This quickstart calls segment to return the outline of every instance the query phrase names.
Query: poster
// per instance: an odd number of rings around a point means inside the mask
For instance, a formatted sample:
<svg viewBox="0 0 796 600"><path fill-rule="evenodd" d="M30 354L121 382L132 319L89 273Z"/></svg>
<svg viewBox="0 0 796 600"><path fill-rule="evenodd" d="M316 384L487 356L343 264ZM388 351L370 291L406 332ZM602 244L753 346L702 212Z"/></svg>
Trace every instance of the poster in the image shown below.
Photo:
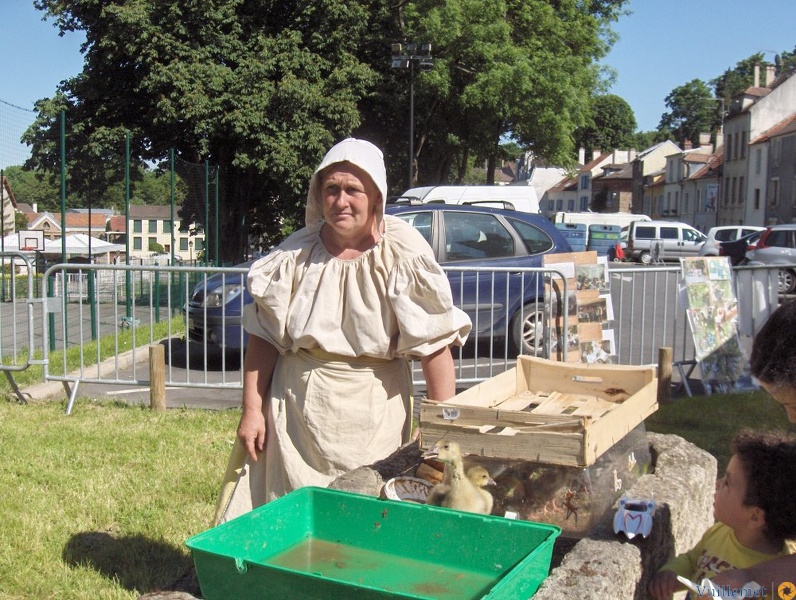
<svg viewBox="0 0 796 600"><path fill-rule="evenodd" d="M545 255L544 266L559 272L548 278L546 286L546 300L551 309L550 314L548 355L551 359L564 360L563 348L566 344L566 362L604 363L617 363L613 321L614 317L609 285L610 281L607 256L598 256L595 251ZM567 281L565 295L563 279ZM566 329L564 315L566 311Z"/></svg>
<svg viewBox="0 0 796 600"><path fill-rule="evenodd" d="M695 257L681 259L683 282L681 288L681 295L695 347L695 357L701 369L703 385L707 394L714 392L727 392L754 389L754 384L748 372L748 362L741 345L738 330L738 305L732 286L732 270L727 257Z"/></svg>

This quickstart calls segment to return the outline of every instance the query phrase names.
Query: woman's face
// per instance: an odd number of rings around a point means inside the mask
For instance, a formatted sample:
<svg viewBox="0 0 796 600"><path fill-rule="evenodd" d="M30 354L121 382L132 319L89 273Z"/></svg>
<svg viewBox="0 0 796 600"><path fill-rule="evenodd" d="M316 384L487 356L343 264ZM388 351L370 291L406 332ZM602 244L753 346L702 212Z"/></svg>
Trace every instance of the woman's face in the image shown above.
<svg viewBox="0 0 796 600"><path fill-rule="evenodd" d="M362 237L376 233L376 206L380 199L380 194L376 186L364 170L350 163L340 163L331 166L323 173L321 183L321 197L324 220L334 231L338 238L355 241Z"/></svg>
<svg viewBox="0 0 796 600"><path fill-rule="evenodd" d="M796 424L796 389L786 384L775 384L767 383L761 380L759 383L774 399L784 406L788 420Z"/></svg>

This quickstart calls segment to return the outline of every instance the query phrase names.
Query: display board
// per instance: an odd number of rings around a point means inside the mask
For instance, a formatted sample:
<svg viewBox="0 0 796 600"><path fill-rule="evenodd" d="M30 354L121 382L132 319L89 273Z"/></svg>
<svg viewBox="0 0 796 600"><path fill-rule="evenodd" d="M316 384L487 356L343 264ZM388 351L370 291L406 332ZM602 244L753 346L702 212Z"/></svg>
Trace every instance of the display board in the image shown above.
<svg viewBox="0 0 796 600"><path fill-rule="evenodd" d="M732 284L732 270L728 257L691 257L681 259L682 279L680 294L681 301L685 308L695 347L695 357L700 367L703 386L707 394L714 392L746 391L756 387L749 372L748 360L742 347L738 330L738 303Z"/></svg>
<svg viewBox="0 0 796 600"><path fill-rule="evenodd" d="M599 256L595 251L581 252L549 254L544 256L544 267L559 271L567 281L565 294L562 278L557 276L550 277L546 283L546 301L551 308L548 329L548 356L555 360L564 360L564 343L567 349L566 362L601 363L616 363L613 309L609 286L610 282L607 256ZM567 310L566 331L563 315Z"/></svg>

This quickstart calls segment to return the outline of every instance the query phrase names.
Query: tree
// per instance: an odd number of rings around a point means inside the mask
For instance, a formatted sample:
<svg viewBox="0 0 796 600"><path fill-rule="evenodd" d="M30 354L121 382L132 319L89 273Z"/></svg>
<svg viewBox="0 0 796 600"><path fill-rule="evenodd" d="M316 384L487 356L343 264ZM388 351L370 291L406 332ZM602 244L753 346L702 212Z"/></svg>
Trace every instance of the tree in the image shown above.
<svg viewBox="0 0 796 600"><path fill-rule="evenodd" d="M765 65L764 56L762 53L756 53L741 61L739 61L733 69L728 69L720 76L710 81L714 88L716 98L723 99L728 109L732 100L737 95L753 85L754 81L754 69L755 65Z"/></svg>
<svg viewBox="0 0 796 600"><path fill-rule="evenodd" d="M307 183L313 168L332 143L354 132L385 148L392 182L406 163L407 72L389 68L389 42L411 39L434 43L434 70L416 75L416 154L420 176L426 181L444 181L463 172L473 156L486 156L494 165L500 140L511 132L519 145L555 160L573 158L571 131L583 124L589 98L601 85L596 61L606 53L611 39L608 26L628 0L602 0L590 2L531 0L415 0L392 4L373 0L320 0L316 2L220 0L34 0L64 32L83 30L86 34L84 71L59 86L54 96L37 102L38 119L25 135L34 148L29 167L58 172L60 112L66 115L69 188L72 195L97 198L118 190L123 171L125 139L129 136L131 156L136 163L164 161L171 148L184 163L211 164L218 177L221 223L204 223L210 253L219 234L223 262L241 258L250 231L262 237L265 245L278 240L288 228L300 223ZM187 198L202 198L205 190L199 178L184 177ZM143 172L133 168L135 197L142 196ZM187 208L181 218L205 215Z"/></svg>
<svg viewBox="0 0 796 600"><path fill-rule="evenodd" d="M37 102L38 118L26 135L34 147L30 166L57 170L59 111L66 111L70 184L74 190L109 188L122 177L124 139L128 134L134 161L162 161L172 147L179 158L197 163L207 161L218 168L222 222L203 224L210 238L222 233L224 260L242 257L246 237L241 230L254 205L263 205L260 215L269 235L279 236L282 217L295 215L314 165L334 141L347 135L359 122L358 103L375 82L375 72L355 55L369 31L370 16L365 3L331 0L310 3L209 0L199 3L176 0L35 0L36 7L48 12L63 31L82 30L86 32L85 65L81 74L62 83L54 97ZM117 165L112 178L98 176L108 164Z"/></svg>
<svg viewBox="0 0 796 600"><path fill-rule="evenodd" d="M699 79L695 79L690 82L676 88L666 97L665 104L671 111L662 115L658 130L669 130L679 145L683 148L687 140L698 146L700 133L715 131L721 124L722 120L721 110L722 106L719 100L713 97L707 84Z"/></svg>
<svg viewBox="0 0 796 600"><path fill-rule="evenodd" d="M576 132L576 142L581 147L592 150L596 148L606 150L618 148L629 148L633 143L633 138L637 125L633 111L627 102L619 96L609 94L595 97L592 101L590 122Z"/></svg>

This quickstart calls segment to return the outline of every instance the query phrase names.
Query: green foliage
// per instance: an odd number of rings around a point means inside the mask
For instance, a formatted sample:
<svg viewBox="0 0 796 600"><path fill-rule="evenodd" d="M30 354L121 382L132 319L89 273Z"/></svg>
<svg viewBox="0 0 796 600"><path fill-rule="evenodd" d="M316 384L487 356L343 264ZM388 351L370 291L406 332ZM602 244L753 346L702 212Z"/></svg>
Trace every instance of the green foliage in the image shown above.
<svg viewBox="0 0 796 600"><path fill-rule="evenodd" d="M148 245L148 250L152 252L154 252L160 254L164 253L165 251L164 247L159 243L154 241L150 241Z"/></svg>
<svg viewBox="0 0 796 600"><path fill-rule="evenodd" d="M163 161L172 147L179 159L196 164L208 162L218 168L222 260L240 258L250 232L268 245L279 240L286 221L300 223L306 188L313 167L333 142L353 133L372 140L385 149L393 185L401 187L407 159L408 72L391 68L388 52L391 41L431 41L436 62L432 71L415 74L415 146L419 177L424 183L460 179L473 159L497 161L499 140L510 132L520 145L552 160L572 161L572 130L584 124L590 96L602 86L597 61L607 53L611 38L608 27L628 0L591 2L531 0L418 0L392 5L372 0L322 0L318 2L245 2L218 0L192 3L169 0L34 0L64 31L83 30L86 34L84 72L62 83L53 96L37 103L38 118L24 137L34 147L30 167L50 173L58 172L60 115L66 115L69 188L76 195L108 202L106 195L120 197L125 139L128 135L133 162ZM165 194L142 184L133 186L141 202L157 203ZM203 182L186 179L186 198L202 197ZM135 184L144 178L134 167ZM212 239L211 223L203 223Z"/></svg>
<svg viewBox="0 0 796 600"><path fill-rule="evenodd" d="M764 55L758 52L743 60L738 62L734 68L725 70L723 74L709 82L714 86L716 98L723 98L727 107L729 107L732 98L754 84L754 69L755 65L765 65Z"/></svg>
<svg viewBox="0 0 796 600"><path fill-rule="evenodd" d="M715 131L720 125L722 121L722 105L720 101L712 96L710 89L706 83L698 79L695 79L674 89L665 99L665 104L670 110L662 115L659 126L659 130L670 130L676 142L682 147L688 139L697 147L700 133L709 133Z"/></svg>
<svg viewBox="0 0 796 600"><path fill-rule="evenodd" d="M637 125L633 111L627 102L619 96L613 95L601 95L593 99L591 105L591 116L588 124L577 131L575 135L578 146L591 150L595 149L610 150L616 148L630 148Z"/></svg>

